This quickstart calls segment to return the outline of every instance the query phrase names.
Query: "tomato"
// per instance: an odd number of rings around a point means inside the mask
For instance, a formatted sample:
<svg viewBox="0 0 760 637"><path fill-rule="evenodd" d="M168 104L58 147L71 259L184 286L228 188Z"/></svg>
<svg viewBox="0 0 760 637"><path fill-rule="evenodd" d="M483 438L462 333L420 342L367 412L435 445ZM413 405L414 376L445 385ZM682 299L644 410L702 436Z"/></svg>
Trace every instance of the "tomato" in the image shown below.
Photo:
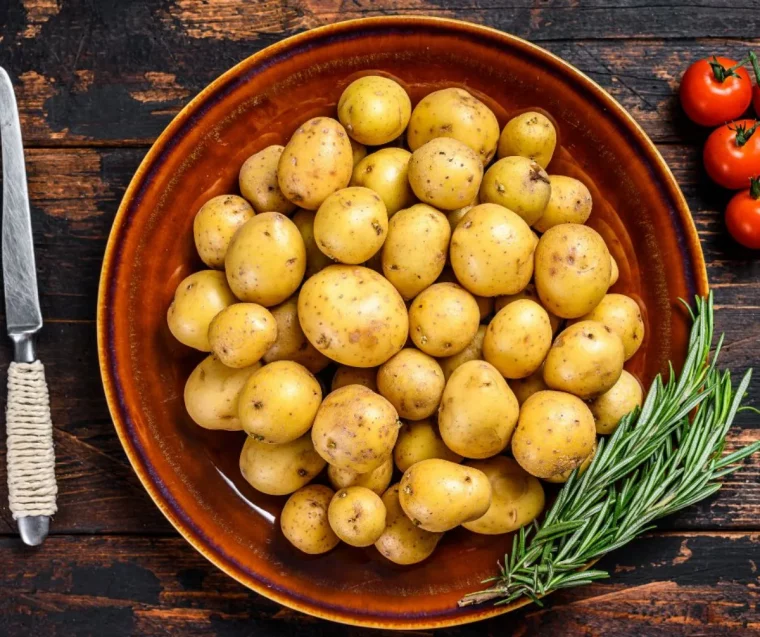
<svg viewBox="0 0 760 637"><path fill-rule="evenodd" d="M746 111L752 99L752 84L749 74L742 65L746 60L740 62L724 57L713 57L712 60L702 59L692 64L683 75L680 87L680 99L685 112L692 121L703 126L716 126L733 120L739 117Z"/></svg>
<svg viewBox="0 0 760 637"><path fill-rule="evenodd" d="M726 188L736 190L746 188L751 178L760 174L760 131L757 131L758 121L747 119L742 119L718 128L711 133L706 142L703 152L703 160L707 173L714 182Z"/></svg>
<svg viewBox="0 0 760 637"><path fill-rule="evenodd" d="M746 247L753 249L760 249L760 178L753 178L749 189L737 193L730 201L726 210L726 222L729 232L737 242Z"/></svg>

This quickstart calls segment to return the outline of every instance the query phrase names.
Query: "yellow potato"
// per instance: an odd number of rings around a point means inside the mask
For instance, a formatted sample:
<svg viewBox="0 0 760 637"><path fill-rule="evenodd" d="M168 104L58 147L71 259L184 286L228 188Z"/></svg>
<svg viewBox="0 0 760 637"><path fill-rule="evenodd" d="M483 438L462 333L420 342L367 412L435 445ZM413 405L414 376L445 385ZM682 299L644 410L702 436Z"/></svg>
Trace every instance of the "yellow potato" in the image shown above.
<svg viewBox="0 0 760 637"><path fill-rule="evenodd" d="M319 249L314 236L314 221L316 213L308 210L300 209L295 214L292 219L299 231L304 242L306 257L306 263L305 278L309 278L329 265L333 264L333 260Z"/></svg>
<svg viewBox="0 0 760 637"><path fill-rule="evenodd" d="M445 384L444 375L438 362L430 356L413 348L404 348L378 368L377 379L378 390L394 407L400 417L410 420L421 420L434 414L438 408Z"/></svg>
<svg viewBox="0 0 760 637"><path fill-rule="evenodd" d="M258 441L277 444L287 443L303 435L311 426L321 402L322 396L321 388L315 377L304 367L291 361L276 361L265 366L251 375L240 394L239 403L239 416L244 430Z"/></svg>
<svg viewBox="0 0 760 637"><path fill-rule="evenodd" d="M443 535L442 533L432 533L424 530L414 525L404 512L399 502L399 484L394 484L382 495L382 500L386 508L386 528L376 542L375 546L382 555L394 563L402 565L409 565L421 562L432 554Z"/></svg>
<svg viewBox="0 0 760 637"><path fill-rule="evenodd" d="M474 294L487 297L517 293L526 287L533 273L533 257L535 246L532 232L523 219L515 213L499 205L486 203L476 206L470 210L454 231L451 241L450 256L452 267L457 278L465 288Z"/></svg>
<svg viewBox="0 0 760 637"><path fill-rule="evenodd" d="M610 255L611 267L610 287L618 281L619 277L619 268L617 262L612 255Z"/></svg>
<svg viewBox="0 0 760 637"><path fill-rule="evenodd" d="M409 121L411 113L411 101L405 90L397 82L382 76L364 76L354 81L343 91L337 106L338 118L353 139L370 146L379 146L390 142L403 133Z"/></svg>
<svg viewBox="0 0 760 637"><path fill-rule="evenodd" d="M455 355L465 349L475 336L480 322L480 314L478 306L472 295L461 287L453 283L436 283L419 294L413 301L409 310L409 328L411 339L419 349L429 355L438 357Z"/></svg>
<svg viewBox="0 0 760 637"><path fill-rule="evenodd" d="M474 205L479 205L477 204L470 204L454 210L449 212L447 216L447 221L448 219L450 226L452 234L459 223Z"/></svg>
<svg viewBox="0 0 760 637"><path fill-rule="evenodd" d="M297 548L307 554L320 554L328 552L337 545L340 541L329 525L328 516L328 508L334 494L330 488L322 485L309 485L300 489L291 495L283 508L280 518L280 525L286 539Z"/></svg>
<svg viewBox="0 0 760 637"><path fill-rule="evenodd" d="M643 342L645 329L639 305L631 298L621 294L607 294L593 310L579 319L596 321L606 326L621 338L624 348L624 357L627 362L638 350Z"/></svg>
<svg viewBox="0 0 760 637"><path fill-rule="evenodd" d="M477 469L437 458L419 461L405 471L400 482L399 499L403 511L416 526L431 532L445 532L462 524L479 518L487 512L491 504L491 485L486 475Z"/></svg>
<svg viewBox="0 0 760 637"><path fill-rule="evenodd" d="M331 383L331 391L353 384L362 385L377 393L377 368L358 368L340 365L336 370Z"/></svg>
<svg viewBox="0 0 760 637"><path fill-rule="evenodd" d="M511 379L508 383L514 394L520 406L531 396L539 391L542 391L550 389L543 379L543 367L539 367L532 375L518 379Z"/></svg>
<svg viewBox="0 0 760 637"><path fill-rule="evenodd" d="M435 282L442 271L446 261L451 233L448 221L442 213L426 204L418 204L400 211L390 220L387 239L382 250L382 265L384 275L396 288L405 300L411 299Z"/></svg>
<svg viewBox="0 0 760 637"><path fill-rule="evenodd" d="M500 159L487 170L483 178L480 189L480 200L484 203L492 203L500 205L516 213L529 225L534 225L543 215L551 194L550 178L536 162L521 156L511 156Z"/></svg>
<svg viewBox="0 0 760 637"><path fill-rule="evenodd" d="M493 313L494 305L494 299L490 297L485 297L472 294L478 306L481 322L483 322ZM450 267L445 267L435 282L438 283L454 283L461 286L453 271Z"/></svg>
<svg viewBox="0 0 760 637"><path fill-rule="evenodd" d="M389 401L361 385L349 385L331 392L325 399L317 412L312 429L312 437L316 450L328 463L342 469L349 469L358 473L366 473L375 469L385 462L391 454L397 438L400 424L397 413Z"/></svg>
<svg viewBox="0 0 760 637"><path fill-rule="evenodd" d="M298 300L296 294L286 301L270 310L277 326L277 337L275 341L263 356L264 363L269 363L279 360L289 360L301 364L313 373L319 372L329 364L330 360L317 350L308 340L302 330L298 319L297 310Z"/></svg>
<svg viewBox="0 0 760 637"><path fill-rule="evenodd" d="M223 269L225 256L232 237L239 227L255 215L254 211L250 204L242 198L234 195L221 195L211 199L202 206L194 218L193 231L196 249L203 262L209 267L217 269Z"/></svg>
<svg viewBox="0 0 760 637"><path fill-rule="evenodd" d="M354 168L351 182L351 186L361 186L371 189L379 195L385 204L388 216L392 217L395 213L414 204L416 199L408 181L408 166L411 156L410 152L402 148L387 147L379 150L365 157Z"/></svg>
<svg viewBox="0 0 760 637"><path fill-rule="evenodd" d="M225 259L225 267L228 283L234 294L242 301L252 302L268 307L281 303L296 291L304 276L306 265L306 254L304 242L296 226L288 217L276 212L267 212L255 216L238 230L231 241Z"/></svg>
<svg viewBox="0 0 760 637"><path fill-rule="evenodd" d="M554 475L549 478L543 479L547 482L555 484L562 484L568 481L574 469L569 469L562 473ZM588 468L593 460L597 450L597 443L595 441L591 452L581 464L578 468L578 477L582 476Z"/></svg>
<svg viewBox="0 0 760 637"><path fill-rule="evenodd" d="M227 283L224 273L213 270L204 270L192 274L181 281L175 292L174 298L167 312L168 327L175 338L184 345L206 352L212 351L208 336L208 328L214 317L226 307L237 302Z"/></svg>
<svg viewBox="0 0 760 637"><path fill-rule="evenodd" d="M311 343L326 356L342 364L357 367L374 367L382 364L402 348L407 340L409 322L405 304L395 288L379 274L365 267L341 265L333 265L321 271L306 281L301 290L298 301L298 314L302 329Z"/></svg>
<svg viewBox="0 0 760 637"><path fill-rule="evenodd" d="M281 190L278 181L278 166L284 147L280 145L272 145L249 157L241 167L239 175L239 185L241 193L250 203L257 212L278 212L289 215L296 209L296 205L287 199Z"/></svg>
<svg viewBox="0 0 760 637"><path fill-rule="evenodd" d="M241 454L239 463L241 472L246 481L259 492L275 496L286 495L294 492L306 485L324 469L326 463L315 451L310 435L305 434L299 438L284 444L271 444L258 441L251 437L246 438Z"/></svg>
<svg viewBox="0 0 760 637"><path fill-rule="evenodd" d="M519 408L515 397L505 380L494 367L485 361L474 360L461 364L451 375L444 390L438 418L440 433L447 447L463 457L483 459L498 454L507 446L517 421Z"/></svg>
<svg viewBox="0 0 760 637"><path fill-rule="evenodd" d="M354 169L359 162L366 157L368 152L366 147L362 144L353 139L350 138L350 142L352 150L352 157Z"/></svg>
<svg viewBox="0 0 760 637"><path fill-rule="evenodd" d="M338 121L328 117L316 117L304 123L293 135L283 151L278 166L278 184L285 197L295 204L305 209L316 210L331 193L348 186L353 169L353 151L346 131Z"/></svg>
<svg viewBox="0 0 760 637"><path fill-rule="evenodd" d="M581 321L568 327L560 333L549 351L544 364L544 380L550 388L571 393L585 400L591 399L609 390L619 379L623 369L624 357L624 349L621 339L606 326L594 321Z"/></svg>
<svg viewBox="0 0 760 637"><path fill-rule="evenodd" d="M544 115L534 111L528 111L509 120L501 133L498 146L498 158L517 155L534 160L544 169L549 165L556 147L557 135L553 123Z"/></svg>
<svg viewBox="0 0 760 637"><path fill-rule="evenodd" d="M495 153L499 137L499 124L493 112L482 102L461 88L447 88L429 94L420 101L412 113L407 132L408 147L414 151L435 138L453 138L469 146L478 156L483 165L487 165Z"/></svg>
<svg viewBox="0 0 760 637"><path fill-rule="evenodd" d="M585 403L575 396L563 392L551 391L540 391L528 398L522 406L518 423L513 435L511 448L515 460L531 475L544 479L550 479L580 466L592 451L595 443L596 435L593 417Z"/></svg>
<svg viewBox="0 0 760 637"><path fill-rule="evenodd" d="M534 284L530 283L521 291L515 294L499 296L494 299L494 308L497 313L509 304L520 299L529 299L541 305L541 301L536 291ZM553 333L556 333L562 322L560 318L550 312L544 308L549 318Z"/></svg>
<svg viewBox="0 0 760 637"><path fill-rule="evenodd" d="M328 465L328 479L335 489L340 489L355 486L365 487L380 495L384 493L390 484L393 473L393 459L391 455L384 462L372 471L364 473L358 473L349 469L342 469L332 465Z"/></svg>
<svg viewBox="0 0 760 637"><path fill-rule="evenodd" d="M225 308L214 317L209 326L208 337L211 348L223 364L237 368L247 367L260 360L277 339L277 327L275 319L268 310L259 305L250 303L236 303Z"/></svg>
<svg viewBox="0 0 760 637"><path fill-rule="evenodd" d="M543 306L550 312L562 318L577 318L589 312L602 300L609 286L611 264L608 250L601 236L594 229L578 224L560 224L549 229L541 238L535 252L535 285Z"/></svg>
<svg viewBox="0 0 760 637"><path fill-rule="evenodd" d="M483 358L490 363L507 379L527 377L541 366L552 344L552 330L548 314L538 303L527 299L521 299L511 303L498 312L488 327L483 344Z"/></svg>
<svg viewBox="0 0 760 637"><path fill-rule="evenodd" d="M497 456L489 459L468 461L467 465L484 473L489 481L492 489L492 499L490 508L482 517L463 524L464 528L479 534L494 535L511 532L534 521L543 510L545 502L545 495L540 481L526 472L514 459L503 456Z"/></svg>
<svg viewBox="0 0 760 637"><path fill-rule="evenodd" d="M472 340L462 351L455 355L439 359L439 363L444 374L444 378L448 381L453 371L466 362L474 360L482 360L483 343L487 328L485 325L480 325L475 336Z"/></svg>
<svg viewBox="0 0 760 637"><path fill-rule="evenodd" d="M328 510L328 519L331 527L337 536L343 541L352 546L363 547L373 545L384 532L386 523L386 511L385 506L379 495L364 487L354 486L337 492L331 501Z"/></svg>
<svg viewBox="0 0 760 637"><path fill-rule="evenodd" d="M544 233L552 227L561 224L569 223L584 224L590 216L593 202L588 188L580 181L574 178L561 175L551 175L549 179L551 186L551 194L542 216L533 225L539 232Z"/></svg>
<svg viewBox="0 0 760 637"><path fill-rule="evenodd" d="M438 458L457 463L463 458L449 449L442 440L437 426L432 418L428 418L418 421L405 423L400 430L398 439L393 453L396 466L402 473L410 467L420 461L434 458Z"/></svg>
<svg viewBox="0 0 760 637"><path fill-rule="evenodd" d="M238 414L238 399L242 388L252 373L262 367L259 362L245 368L235 369L223 365L213 353L199 363L187 379L184 390L184 401L187 412L195 423L204 428L237 431L242 429Z"/></svg>
<svg viewBox="0 0 760 637"><path fill-rule="evenodd" d="M610 389L593 400L589 405L596 424L596 430L598 434L613 434L621 419L637 407L642 405L643 399L643 392L640 383L632 374L624 370L619 379Z"/></svg>
<svg viewBox="0 0 760 637"><path fill-rule="evenodd" d="M483 167L477 154L468 146L454 139L439 137L428 142L413 152L408 168L408 179L414 193L420 200L442 210L453 210L469 204L477 195L483 175Z"/></svg>

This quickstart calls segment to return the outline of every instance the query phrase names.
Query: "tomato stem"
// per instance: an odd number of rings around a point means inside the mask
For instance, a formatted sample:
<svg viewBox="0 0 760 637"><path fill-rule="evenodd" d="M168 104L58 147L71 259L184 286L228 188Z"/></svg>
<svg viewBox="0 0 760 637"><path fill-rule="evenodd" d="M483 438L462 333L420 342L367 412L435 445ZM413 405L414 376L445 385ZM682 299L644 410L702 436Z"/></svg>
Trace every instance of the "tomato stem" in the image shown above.
<svg viewBox="0 0 760 637"><path fill-rule="evenodd" d="M751 55L742 60L732 67L727 69L719 63L716 56L713 56L713 60L708 62L711 67L716 80L720 83L722 83L730 77L735 77L740 78L736 70L751 60Z"/></svg>
<svg viewBox="0 0 760 637"><path fill-rule="evenodd" d="M754 51L750 51L748 55L751 64L754 72L757 83L760 85L760 66L757 56Z"/></svg>
<svg viewBox="0 0 760 637"><path fill-rule="evenodd" d="M755 132L758 126L759 122L755 119L753 126L748 129L742 124L737 124L732 130L729 125L729 130L735 131L735 140L738 147L744 146L749 140Z"/></svg>
<svg viewBox="0 0 760 637"><path fill-rule="evenodd" d="M750 178L750 197L755 200L760 200L760 176L758 177L754 177Z"/></svg>

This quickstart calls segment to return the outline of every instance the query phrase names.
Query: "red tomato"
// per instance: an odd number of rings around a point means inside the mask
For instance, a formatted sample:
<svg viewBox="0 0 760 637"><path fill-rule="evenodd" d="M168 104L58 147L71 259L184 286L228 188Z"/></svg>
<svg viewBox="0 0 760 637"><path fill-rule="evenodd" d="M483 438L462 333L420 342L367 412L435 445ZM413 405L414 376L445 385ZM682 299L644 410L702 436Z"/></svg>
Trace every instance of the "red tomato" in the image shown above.
<svg viewBox="0 0 760 637"><path fill-rule="evenodd" d="M697 61L690 66L682 77L680 88L680 99L685 112L692 121L703 126L716 126L738 118L746 111L752 99L752 84L748 73L742 65L746 60L739 63L732 59L721 57L714 57Z"/></svg>
<svg viewBox="0 0 760 637"><path fill-rule="evenodd" d="M751 178L760 174L760 131L757 130L758 122L748 119L742 119L720 127L713 131L707 139L703 152L703 160L707 173L714 182L728 189L739 190L747 187Z"/></svg>
<svg viewBox="0 0 760 637"><path fill-rule="evenodd" d="M736 194L730 201L726 210L726 221L729 232L737 242L750 249L760 249L760 178L751 180L751 188Z"/></svg>

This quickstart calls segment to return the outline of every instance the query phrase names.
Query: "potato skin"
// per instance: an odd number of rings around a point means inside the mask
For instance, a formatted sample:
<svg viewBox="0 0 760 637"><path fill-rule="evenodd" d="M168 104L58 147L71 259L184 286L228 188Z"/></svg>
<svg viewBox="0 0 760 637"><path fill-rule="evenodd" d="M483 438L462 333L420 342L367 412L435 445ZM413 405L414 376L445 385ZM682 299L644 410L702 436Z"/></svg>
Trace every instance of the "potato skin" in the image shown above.
<svg viewBox="0 0 760 637"><path fill-rule="evenodd" d="M261 364L257 363L245 368L235 369L225 366L215 355L211 354L199 363L187 379L184 390L184 404L189 415L196 424L207 429L236 431L243 430L238 416L238 400L240 392L251 374L260 368Z"/></svg>
<svg viewBox="0 0 760 637"><path fill-rule="evenodd" d="M280 145L272 145L249 157L243 164L239 173L239 186L241 193L257 212L279 212L288 216L295 211L296 205L287 199L280 189L278 181L278 166L284 147Z"/></svg>
<svg viewBox="0 0 760 637"><path fill-rule="evenodd" d="M421 562L432 554L443 535L442 533L432 533L424 530L414 525L404 512L399 501L399 492L400 484L396 483L389 488L382 496L382 500L386 508L386 527L382 534L375 543L377 550L385 557L396 564L409 565Z"/></svg>
<svg viewBox="0 0 760 637"><path fill-rule="evenodd" d="M603 298L609 286L611 269L609 252L601 236L594 229L578 224L561 224L551 228L541 237L535 252L535 285L543 306L550 312L562 318L577 318L591 311Z"/></svg>
<svg viewBox="0 0 760 637"><path fill-rule="evenodd" d="M364 145L349 137L350 144L352 149L352 157L353 163L354 169L358 163L367 156L368 151Z"/></svg>
<svg viewBox="0 0 760 637"><path fill-rule="evenodd" d="M487 328L485 325L480 325L475 336L472 340L462 351L455 355L449 357L441 358L438 360L447 382L454 370L466 362L473 360L483 360L483 343Z"/></svg>
<svg viewBox="0 0 760 637"><path fill-rule="evenodd" d="M331 382L331 392L348 385L356 384L364 386L377 393L377 368L358 368L340 365L336 370Z"/></svg>
<svg viewBox="0 0 760 637"><path fill-rule="evenodd" d="M610 287L614 285L618 281L619 277L619 267L614 257L610 255L611 266L611 270Z"/></svg>
<svg viewBox="0 0 760 637"><path fill-rule="evenodd" d="M535 288L534 284L530 283L521 291L515 294L498 296L494 300L494 308L497 313L509 304L520 299L529 299L541 305L541 301ZM548 314L553 333L556 333L562 323L562 319L550 312L542 305L543 308Z"/></svg>
<svg viewBox="0 0 760 637"><path fill-rule="evenodd" d="M339 490L331 500L328 510L328 518L331 528L341 540L352 546L363 547L373 545L382 534L385 529L386 521L386 511L385 506L379 495L364 487L354 486Z"/></svg>
<svg viewBox="0 0 760 637"><path fill-rule="evenodd" d="M391 79L381 76L364 76L354 81L343 91L337 106L338 118L352 138L361 143L372 146L382 145L390 142L402 134L409 121L411 113L411 101L403 87Z"/></svg>
<svg viewBox="0 0 760 637"><path fill-rule="evenodd" d="M541 218L550 199L551 189L549 176L535 161L519 156L501 158L487 170L482 181L479 194L481 202L498 204L516 213L529 225L533 225Z"/></svg>
<svg viewBox="0 0 760 637"><path fill-rule="evenodd" d="M448 221L442 213L426 204L418 204L400 211L390 219L387 239L382 249L382 267L384 276L393 284L405 300L412 299L436 281L445 266L451 233Z"/></svg>
<svg viewBox="0 0 760 637"><path fill-rule="evenodd" d="M174 297L167 311L167 321L169 329L175 338L184 345L209 353L211 348L208 337L208 329L211 322L218 313L236 301L223 273L215 270L203 270L192 274L182 280L176 289Z"/></svg>
<svg viewBox="0 0 760 637"><path fill-rule="evenodd" d="M329 525L328 516L328 508L334 494L330 488L322 485L309 485L300 489L291 495L283 508L280 518L280 523L284 536L297 548L307 554L317 554L326 553L337 545L340 541Z"/></svg>
<svg viewBox="0 0 760 637"><path fill-rule="evenodd" d="M489 481L492 489L492 501L488 511L481 517L463 524L464 528L479 534L494 535L511 532L532 522L544 510L545 498L543 488L539 480L525 471L514 459L503 456L497 456L484 460L469 460L466 465L483 472Z"/></svg>
<svg viewBox="0 0 760 637"><path fill-rule="evenodd" d="M225 256L230 242L237 229L256 214L250 204L242 198L235 195L220 195L209 200L200 208L194 219L193 232L196 249L203 262L210 268L223 269Z"/></svg>
<svg viewBox="0 0 760 637"><path fill-rule="evenodd" d="M473 207L458 225L452 236L450 251L450 260L456 277L465 288L474 294L489 297L517 293L526 287L533 273L534 238L529 226L519 215L499 205L486 203ZM506 261L504 255L510 255Z"/></svg>
<svg viewBox="0 0 760 637"><path fill-rule="evenodd" d="M346 131L338 121L328 117L316 117L309 120L296 130L283 151L278 164L278 185L286 198L301 208L316 210L331 193L348 186L353 169L353 151Z"/></svg>
<svg viewBox="0 0 760 637"><path fill-rule="evenodd" d="M333 260L319 249L314 236L314 222L316 213L309 210L300 209L293 215L292 220L296 226L303 240L306 254L306 263L305 278L309 278L326 267L333 264Z"/></svg>
<svg viewBox="0 0 760 637"><path fill-rule="evenodd" d="M445 532L465 522L477 519L486 513L491 504L491 485L485 473L471 467L454 463L438 458L419 461L405 471L400 482L399 499L403 511L416 526L430 532Z"/></svg>
<svg viewBox="0 0 760 637"><path fill-rule="evenodd" d="M483 322L493 313L494 303L494 299L490 297L485 297L472 294L478 306L481 322ZM443 270L435 282L438 283L454 283L458 285L461 285L457 279L451 267L446 266Z"/></svg>
<svg viewBox="0 0 760 637"><path fill-rule="evenodd" d="M624 369L619 379L610 389L590 402L589 407L594 418L597 434L612 434L617 428L621 419L635 408L643 404L643 393L641 385L635 377Z"/></svg>
<svg viewBox="0 0 760 637"><path fill-rule="evenodd" d="M568 481L574 469L574 467L563 472L544 479L545 482L556 484L562 484ZM597 450L597 443L595 440L591 451L587 457L583 461L578 468L578 477L582 476L588 468L593 460Z"/></svg>
<svg viewBox="0 0 760 637"><path fill-rule="evenodd" d="M349 469L342 469L329 464L327 474L330 482L334 488L339 489L355 486L366 487L381 496L386 490L390 484L393 473L393 459L390 455L381 465L369 472L363 473L358 473Z"/></svg>
<svg viewBox="0 0 760 637"><path fill-rule="evenodd" d="M511 448L515 460L531 475L544 479L549 479L572 470L581 465L591 452L595 443L595 428L592 414L586 404L577 397L563 392L553 391L540 391L528 398L522 406L518 423L513 435Z"/></svg>
<svg viewBox="0 0 760 637"><path fill-rule="evenodd" d="M354 367L374 367L382 364L403 347L408 335L409 322L406 307L401 297L393 286L379 274L365 267L341 265L333 265L316 274L304 283L298 298L298 315L303 332L315 348L333 360Z"/></svg>
<svg viewBox="0 0 760 637"><path fill-rule="evenodd" d="M501 133L498 146L498 158L517 155L532 159L544 169L549 165L556 147L557 137L556 129L549 118L542 114L534 111L529 111L514 117L508 121Z"/></svg>
<svg viewBox="0 0 760 637"><path fill-rule="evenodd" d="M404 423L400 430L397 442L394 448L393 456L396 466L401 472L405 472L408 468L420 461L434 458L438 458L457 463L461 461L462 457L450 450L442 440L438 427L433 418L429 418L421 420Z"/></svg>
<svg viewBox="0 0 760 637"><path fill-rule="evenodd" d="M302 280L306 269L306 252L302 237L294 223L284 215L275 211L257 215L240 227L233 237L225 258L225 267L228 283L234 294L242 301L257 303L265 307L270 307L281 303L296 291Z"/></svg>
<svg viewBox="0 0 760 637"><path fill-rule="evenodd" d="M593 202L589 189L580 181L571 177L560 175L553 175L548 178L551 186L551 193L542 216L533 225L539 232L544 233L550 228L563 223L569 223L584 224L591 214Z"/></svg>
<svg viewBox="0 0 760 637"><path fill-rule="evenodd" d="M358 473L368 473L383 464L391 454L397 438L400 424L396 410L385 398L360 385L349 385L331 392L320 405L312 429L312 439L318 453L330 464L343 469L349 469Z"/></svg>
<svg viewBox="0 0 760 637"><path fill-rule="evenodd" d="M438 422L441 435L447 447L463 457L480 459L499 454L507 445L517 422L519 409L516 398L504 379L494 367L485 361L473 360L462 364L452 374L445 387L439 411Z"/></svg>
<svg viewBox="0 0 760 637"><path fill-rule="evenodd" d="M520 406L531 396L535 393L550 389L543 379L543 367L539 367L532 375L522 378L509 380L508 384L512 390Z"/></svg>
<svg viewBox="0 0 760 637"><path fill-rule="evenodd" d="M309 434L304 435L287 443L274 445L258 441L251 437L246 438L239 461L241 473L248 483L257 490L268 495L278 496L293 493L307 484L323 470L326 463L315 451Z"/></svg>
<svg viewBox="0 0 760 637"><path fill-rule="evenodd" d="M219 312L210 323L208 337L212 350L226 366L238 368L247 367L260 360L277 338L277 324L271 313L260 305L248 303L236 303Z"/></svg>
<svg viewBox="0 0 760 637"><path fill-rule="evenodd" d="M270 310L277 326L277 338L264 355L263 359L266 364L279 360L289 360L301 364L313 373L319 372L329 364L330 360L318 351L307 339L301 328L297 312L298 299L296 294L284 302Z"/></svg>
<svg viewBox="0 0 760 637"><path fill-rule="evenodd" d="M377 385L379 393L393 405L400 417L409 420L420 420L429 417L437 411L445 384L445 379L440 366L434 358L413 348L405 348L379 367L377 374Z"/></svg>
<svg viewBox="0 0 760 637"><path fill-rule="evenodd" d="M368 155L355 165L352 176L351 185L369 188L378 194L385 204L388 216L392 217L398 211L413 205L416 200L408 180L408 166L411 156L410 152L402 148L387 147Z"/></svg>
<svg viewBox="0 0 760 637"><path fill-rule="evenodd" d="M638 350L643 342L645 329L639 305L631 298L621 294L606 294L597 306L590 312L579 319L596 321L606 326L621 338L624 348L624 357L627 362Z"/></svg>
<svg viewBox="0 0 760 637"><path fill-rule="evenodd" d="M594 321L581 321L570 326L558 335L547 356L544 365L544 380L550 388L571 393L585 400L591 399L609 390L619 379L623 368L624 350L621 339L604 325Z"/></svg>
<svg viewBox="0 0 760 637"><path fill-rule="evenodd" d="M453 233L459 223L469 211L471 209L476 205L480 203L478 199L477 203L470 204L454 210L450 211L447 215L447 219L450 225L451 231Z"/></svg>

